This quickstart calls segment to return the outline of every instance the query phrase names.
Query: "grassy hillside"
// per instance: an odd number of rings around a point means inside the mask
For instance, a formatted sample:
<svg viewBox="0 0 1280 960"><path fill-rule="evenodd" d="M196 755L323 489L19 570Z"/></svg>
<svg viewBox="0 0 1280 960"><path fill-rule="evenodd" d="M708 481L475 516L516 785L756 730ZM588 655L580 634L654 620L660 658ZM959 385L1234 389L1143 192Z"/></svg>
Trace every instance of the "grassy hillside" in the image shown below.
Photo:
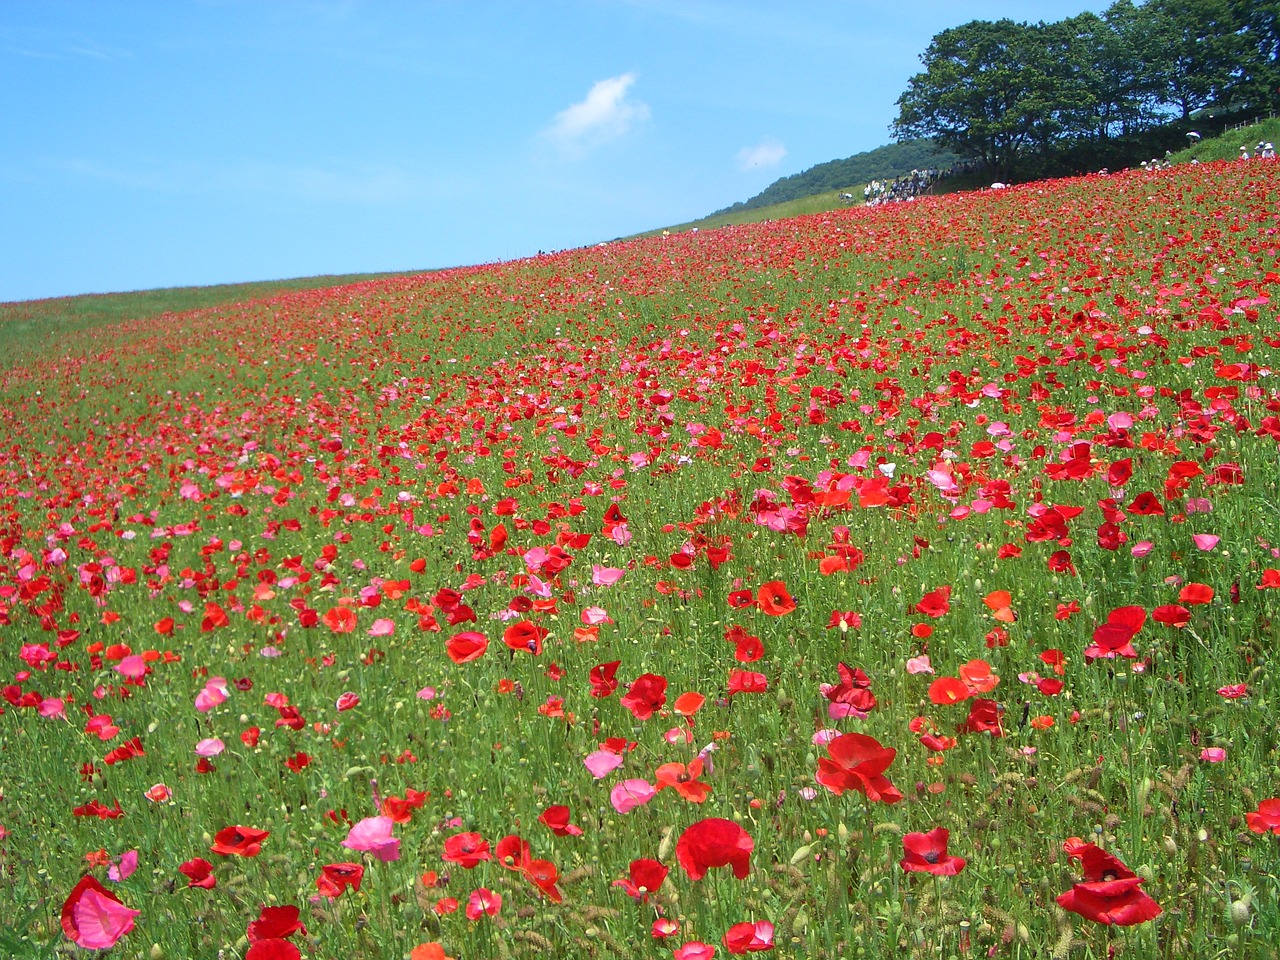
<svg viewBox="0 0 1280 960"><path fill-rule="evenodd" d="M865 184L874 179L891 179L908 174L914 169L945 168L961 159L956 153L937 148L927 140L916 140L887 145L846 158L818 164L800 173L779 179L759 194L744 202L736 203L715 213L712 217L773 206L845 189L851 184Z"/></svg>
<svg viewBox="0 0 1280 960"><path fill-rule="evenodd" d="M368 273L343 275L324 275L292 279L203 286L164 288L141 291L80 295L19 302L0 303L0 358L10 363L17 362L22 351L38 348L92 327L202 308L230 306L289 292L327 288L362 281L410 274Z"/></svg>
<svg viewBox="0 0 1280 960"><path fill-rule="evenodd" d="M1280 692L1274 640L1280 609L1277 210L1280 164L1220 162L1061 180L582 249L97 326L0 371L0 870L10 905L0 926L0 957L473 960L731 957L1056 960L1280 959Z"/></svg>
<svg viewBox="0 0 1280 960"><path fill-rule="evenodd" d="M1272 118L1225 133L1221 136L1202 141L1174 154L1172 158L1175 163L1185 163L1194 159L1200 162L1235 159L1239 158L1241 146L1246 146L1251 157L1255 152L1255 147L1258 141L1280 143L1280 118Z"/></svg>

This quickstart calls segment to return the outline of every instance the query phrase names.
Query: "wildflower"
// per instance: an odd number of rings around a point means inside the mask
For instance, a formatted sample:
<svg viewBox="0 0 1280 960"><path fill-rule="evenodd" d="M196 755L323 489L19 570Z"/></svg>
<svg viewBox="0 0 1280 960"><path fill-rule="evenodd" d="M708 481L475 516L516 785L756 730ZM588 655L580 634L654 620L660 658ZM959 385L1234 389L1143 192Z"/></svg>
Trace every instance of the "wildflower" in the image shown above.
<svg viewBox="0 0 1280 960"><path fill-rule="evenodd" d="M754 842L750 835L738 824L730 820L719 818L708 818L695 822L683 831L676 844L676 854L678 862L692 880L701 880L710 868L726 866L731 866L735 877L741 880L747 877L750 867L750 855L754 848Z"/></svg>
<svg viewBox="0 0 1280 960"><path fill-rule="evenodd" d="M827 746L829 757L819 758L816 780L838 796L849 788L863 793L871 801L881 801L890 804L900 801L904 797L883 773L896 757L896 749L884 747L872 737L855 733L835 737Z"/></svg>
<svg viewBox="0 0 1280 960"><path fill-rule="evenodd" d="M1057 903L1065 909L1095 922L1107 925L1130 926L1148 921L1162 914L1162 908L1148 895L1140 889L1145 880L1137 876L1115 857L1091 843L1069 842L1064 846L1069 856L1082 862L1084 879L1057 897Z"/></svg>
<svg viewBox="0 0 1280 960"><path fill-rule="evenodd" d="M1280 836L1280 798L1272 798L1261 801L1257 810L1246 813L1246 821L1250 830L1260 834L1269 832Z"/></svg>
<svg viewBox="0 0 1280 960"><path fill-rule="evenodd" d="M670 871L660 861L646 858L633 860L630 864L627 878L613 881L613 886L622 888L627 894L643 903L647 903L649 894L658 890Z"/></svg>
<svg viewBox="0 0 1280 960"><path fill-rule="evenodd" d="M704 763L699 756L686 765L676 762L664 764L658 767L655 773L658 792L666 788L671 788L684 799L697 804L704 803L712 788L696 779L702 775Z"/></svg>
<svg viewBox="0 0 1280 960"><path fill-rule="evenodd" d="M136 919L142 912L124 906L118 898L91 875L84 875L72 890L64 902L61 912L61 924L66 937L79 946L88 949L109 949L133 929Z"/></svg>
<svg viewBox="0 0 1280 960"><path fill-rule="evenodd" d="M967 863L965 859L948 855L947 850L949 831L941 826L926 833L908 833L903 837L904 857L900 862L902 869L909 872L925 872L940 876L954 876L961 872Z"/></svg>
<svg viewBox="0 0 1280 960"><path fill-rule="evenodd" d="M723 936L722 941L729 953L737 955L748 953L769 951L774 948L774 925L768 921L758 921L754 923L742 922L732 925Z"/></svg>
<svg viewBox="0 0 1280 960"><path fill-rule="evenodd" d="M215 836L211 851L222 856L232 856L255 857L260 853L262 844L270 835L269 831L240 826L229 826L219 831Z"/></svg>

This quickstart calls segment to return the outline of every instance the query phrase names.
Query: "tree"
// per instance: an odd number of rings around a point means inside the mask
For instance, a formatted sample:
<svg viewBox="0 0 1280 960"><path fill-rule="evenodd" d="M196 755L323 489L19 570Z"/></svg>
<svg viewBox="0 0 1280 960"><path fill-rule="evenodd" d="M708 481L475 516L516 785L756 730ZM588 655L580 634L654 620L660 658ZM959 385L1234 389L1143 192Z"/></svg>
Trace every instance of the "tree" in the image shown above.
<svg viewBox="0 0 1280 960"><path fill-rule="evenodd" d="M1246 55L1239 74L1233 82L1231 93L1241 104L1258 111L1280 108L1280 0L1229 0L1236 21L1243 25Z"/></svg>
<svg viewBox="0 0 1280 960"><path fill-rule="evenodd" d="M1140 9L1140 25L1153 45L1156 56L1146 63L1146 77L1160 103L1184 120L1195 111L1225 101L1250 59L1249 41L1236 4L1229 0L1148 0Z"/></svg>
<svg viewBox="0 0 1280 960"><path fill-rule="evenodd" d="M1051 142L1061 132L1064 73L1061 63L1054 64L1044 24L1034 26L1005 19L996 22L976 21L938 33L920 59L926 69L910 78L907 91L897 101L900 112L891 129L897 139L929 138L959 153L982 160L997 179L1011 180L1025 155Z"/></svg>

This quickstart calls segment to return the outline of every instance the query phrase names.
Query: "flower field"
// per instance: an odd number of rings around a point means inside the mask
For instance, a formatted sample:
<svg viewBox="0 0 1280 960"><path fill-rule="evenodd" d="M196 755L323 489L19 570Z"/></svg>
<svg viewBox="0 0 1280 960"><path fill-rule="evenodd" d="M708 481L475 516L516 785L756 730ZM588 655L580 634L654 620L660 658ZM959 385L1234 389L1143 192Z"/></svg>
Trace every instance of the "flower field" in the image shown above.
<svg viewBox="0 0 1280 960"><path fill-rule="evenodd" d="M1280 730L1272 659L1280 632L1280 165L1258 160L1070 180L624 243L96 327L0 373L0 875L7 893L0 952L17 956L292 958L718 957L768 951L787 957L1276 957L1280 936Z"/></svg>

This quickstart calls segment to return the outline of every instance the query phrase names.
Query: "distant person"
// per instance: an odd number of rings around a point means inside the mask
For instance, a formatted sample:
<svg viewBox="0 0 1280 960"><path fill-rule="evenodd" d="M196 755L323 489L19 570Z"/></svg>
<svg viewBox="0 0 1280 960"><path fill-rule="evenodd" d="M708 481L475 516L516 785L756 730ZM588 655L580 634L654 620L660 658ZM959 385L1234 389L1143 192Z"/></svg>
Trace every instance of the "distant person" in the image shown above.
<svg viewBox="0 0 1280 960"><path fill-rule="evenodd" d="M1260 157L1267 159L1276 159L1276 153L1275 148L1272 142L1266 142L1263 147L1260 153Z"/></svg>
<svg viewBox="0 0 1280 960"><path fill-rule="evenodd" d="M1238 149L1240 149L1240 160L1246 160L1250 159L1247 146L1242 146Z"/></svg>

